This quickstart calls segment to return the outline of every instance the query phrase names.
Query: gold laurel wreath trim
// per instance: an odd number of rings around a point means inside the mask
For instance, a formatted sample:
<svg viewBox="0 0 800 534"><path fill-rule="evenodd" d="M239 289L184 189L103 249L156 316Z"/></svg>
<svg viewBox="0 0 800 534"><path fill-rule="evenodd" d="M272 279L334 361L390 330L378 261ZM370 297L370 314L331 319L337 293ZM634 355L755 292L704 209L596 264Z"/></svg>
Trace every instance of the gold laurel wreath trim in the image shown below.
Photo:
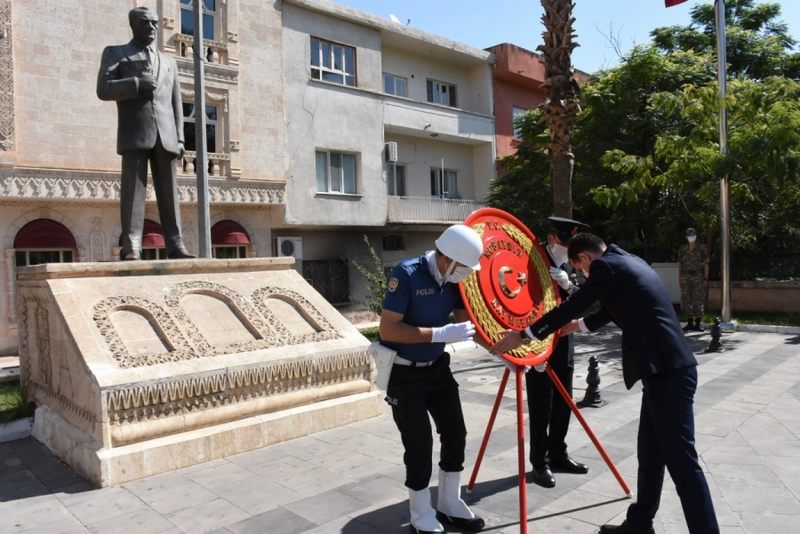
<svg viewBox="0 0 800 534"><path fill-rule="evenodd" d="M476 320L484 331L491 342L496 342L500 340L507 329L497 321L489 309L478 286L477 277L477 272L473 272L464 282L465 292ZM556 306L556 297L550 280L549 271L542 258L534 248L532 241L521 231L513 225L504 224L503 228L509 237L519 244L525 251L534 264L540 285L543 291L544 313L550 310ZM508 354L521 359L531 353L539 354L545 351L552 340L552 334L543 340L527 342ZM478 223L472 227L482 238L485 227L485 223Z"/></svg>

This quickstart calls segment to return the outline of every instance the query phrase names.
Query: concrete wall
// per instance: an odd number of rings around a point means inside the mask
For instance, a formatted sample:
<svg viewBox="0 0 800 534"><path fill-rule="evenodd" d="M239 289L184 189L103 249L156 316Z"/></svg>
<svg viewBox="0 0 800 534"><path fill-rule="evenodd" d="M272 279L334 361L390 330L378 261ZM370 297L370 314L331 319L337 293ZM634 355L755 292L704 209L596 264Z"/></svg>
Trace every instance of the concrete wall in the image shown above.
<svg viewBox="0 0 800 534"><path fill-rule="evenodd" d="M432 168L441 169L443 158L445 170L458 170L458 187L460 199L475 200L475 174L473 154L475 147L467 145L430 140L407 136L397 135L386 133L386 141L396 141L398 145L398 164L406 165L406 196L415 197L431 197L430 172ZM387 173L392 171L387 166Z"/></svg>
<svg viewBox="0 0 800 534"><path fill-rule="evenodd" d="M345 225L382 226L386 220L386 189L383 179L383 127L381 118L381 97L375 93L381 89L380 33L376 31L284 3L283 12L284 111L287 128L287 206L285 223L290 224L338 226ZM310 36L356 47L357 89L310 79ZM316 184L315 149L357 153L358 195L318 193Z"/></svg>
<svg viewBox="0 0 800 534"><path fill-rule="evenodd" d="M456 99L457 107L466 110L491 116L492 111L491 102L491 69L488 63L466 68L459 64L433 60L420 55L389 47L383 47L383 71L392 74L406 78L408 83L408 98L423 102L427 102L427 79L456 84Z"/></svg>

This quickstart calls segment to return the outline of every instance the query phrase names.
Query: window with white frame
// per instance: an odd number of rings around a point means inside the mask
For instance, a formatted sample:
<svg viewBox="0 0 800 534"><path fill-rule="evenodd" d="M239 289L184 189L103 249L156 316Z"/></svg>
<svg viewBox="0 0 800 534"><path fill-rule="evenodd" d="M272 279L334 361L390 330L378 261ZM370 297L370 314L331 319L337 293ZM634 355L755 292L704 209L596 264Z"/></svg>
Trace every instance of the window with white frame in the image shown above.
<svg viewBox="0 0 800 534"><path fill-rule="evenodd" d="M402 77L387 73L383 73L384 92L387 94L399 96L403 97L407 97L407 78Z"/></svg>
<svg viewBox="0 0 800 534"><path fill-rule="evenodd" d="M215 40L215 23L217 12L216 0L203 0L202 4L203 12L203 39ZM194 27L193 0L180 0L180 21L181 33L185 35L194 35Z"/></svg>
<svg viewBox="0 0 800 534"><path fill-rule="evenodd" d="M317 191L325 193L357 194L357 154L320 150L316 150L316 169Z"/></svg>
<svg viewBox="0 0 800 534"><path fill-rule="evenodd" d="M430 174L431 182L431 196L441 198L460 198L457 185L457 171L451 169L431 168Z"/></svg>
<svg viewBox="0 0 800 534"><path fill-rule="evenodd" d="M516 106L512 106L512 114L513 134L515 139L522 139L522 132L521 128L518 124L518 120L529 110Z"/></svg>
<svg viewBox="0 0 800 534"><path fill-rule="evenodd" d="M208 153L215 153L223 151L222 146L217 147L217 138L218 110L216 106L210 105L206 105L206 148ZM195 106L193 102L183 102L184 128L184 145L186 150L192 151L196 150L195 125Z"/></svg>
<svg viewBox="0 0 800 534"><path fill-rule="evenodd" d="M406 166L401 164L390 164L388 171L388 178L387 182L388 188L388 194L392 196L406 196L406 188L405 184L406 180Z"/></svg>
<svg viewBox="0 0 800 534"><path fill-rule="evenodd" d="M456 86L453 84L429 79L426 81L427 91L427 101L452 107L457 107L456 90Z"/></svg>
<svg viewBox="0 0 800 534"><path fill-rule="evenodd" d="M356 86L356 52L355 48L317 38L311 37L310 44L311 78L349 86Z"/></svg>

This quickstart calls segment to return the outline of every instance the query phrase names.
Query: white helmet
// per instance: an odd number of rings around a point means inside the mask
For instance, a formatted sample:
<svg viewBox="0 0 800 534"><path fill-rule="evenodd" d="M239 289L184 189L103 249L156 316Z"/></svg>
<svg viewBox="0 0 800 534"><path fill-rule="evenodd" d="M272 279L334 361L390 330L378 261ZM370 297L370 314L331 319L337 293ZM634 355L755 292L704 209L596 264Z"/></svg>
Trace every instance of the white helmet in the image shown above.
<svg viewBox="0 0 800 534"><path fill-rule="evenodd" d="M457 262L474 270L480 270L480 265L479 261L483 251L483 243L481 238L471 227L461 224L457 224L447 228L435 242L436 247L441 253Z"/></svg>

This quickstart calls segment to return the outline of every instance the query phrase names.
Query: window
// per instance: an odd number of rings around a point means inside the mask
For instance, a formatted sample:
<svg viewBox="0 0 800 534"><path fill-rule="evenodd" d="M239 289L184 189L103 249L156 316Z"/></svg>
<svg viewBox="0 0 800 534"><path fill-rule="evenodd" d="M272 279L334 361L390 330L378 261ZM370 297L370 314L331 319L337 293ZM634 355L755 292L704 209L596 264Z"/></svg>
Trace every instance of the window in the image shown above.
<svg viewBox="0 0 800 534"><path fill-rule="evenodd" d="M389 167L387 184L388 186L388 194L394 196L406 196L405 178L406 172L406 165L394 164Z"/></svg>
<svg viewBox="0 0 800 534"><path fill-rule="evenodd" d="M311 75L313 79L321 80L349 86L356 86L355 57L355 48L311 37L310 43L311 47Z"/></svg>
<svg viewBox="0 0 800 534"><path fill-rule="evenodd" d="M431 196L442 198L459 198L457 184L457 171L449 169L432 168L430 173L431 181Z"/></svg>
<svg viewBox="0 0 800 534"><path fill-rule="evenodd" d="M347 153L323 151L316 151L316 167L317 189L320 192L340 193L349 194L357 194L356 155Z"/></svg>
<svg viewBox="0 0 800 534"><path fill-rule="evenodd" d="M72 262L76 246L74 238L71 233L64 225L50 219L38 219L28 223L21 228L14 239L15 259L15 266L21 266L34 265L48 263L55 263Z"/></svg>
<svg viewBox="0 0 800 534"><path fill-rule="evenodd" d="M522 131L518 124L518 119L525 114L529 110L516 106L512 106L512 114L513 134L515 139L522 139Z"/></svg>
<svg viewBox="0 0 800 534"><path fill-rule="evenodd" d="M215 34L216 0L203 0L203 39L214 40ZM181 33L185 35L194 35L193 0L180 0L181 14L180 22L181 26Z"/></svg>
<svg viewBox="0 0 800 534"><path fill-rule="evenodd" d="M456 92L456 85L429 79L426 81L427 89L427 102L436 103L452 107L457 107Z"/></svg>
<svg viewBox="0 0 800 534"><path fill-rule="evenodd" d="M303 277L327 300L332 304L345 304L349 303L349 284L348 265L345 260L337 259L332 260L303 260L302 265Z"/></svg>
<svg viewBox="0 0 800 534"><path fill-rule="evenodd" d="M382 237L382 248L386 251L390 251L405 250L405 246L404 239L402 235L387 235Z"/></svg>
<svg viewBox="0 0 800 534"><path fill-rule="evenodd" d="M383 73L384 91L387 94L405 97L407 97L407 79L405 78L386 73Z"/></svg>
<svg viewBox="0 0 800 534"><path fill-rule="evenodd" d="M183 102L185 150L196 151L195 126L195 107L193 102ZM218 149L216 141L217 137L217 107L206 104L206 140L208 153L217 153ZM220 152L223 147L219 146Z"/></svg>
<svg viewBox="0 0 800 534"><path fill-rule="evenodd" d="M230 220L224 220L218 222L211 227L212 257L220 259L226 259L247 258L247 248L250 244L249 236L246 230L237 222Z"/></svg>

